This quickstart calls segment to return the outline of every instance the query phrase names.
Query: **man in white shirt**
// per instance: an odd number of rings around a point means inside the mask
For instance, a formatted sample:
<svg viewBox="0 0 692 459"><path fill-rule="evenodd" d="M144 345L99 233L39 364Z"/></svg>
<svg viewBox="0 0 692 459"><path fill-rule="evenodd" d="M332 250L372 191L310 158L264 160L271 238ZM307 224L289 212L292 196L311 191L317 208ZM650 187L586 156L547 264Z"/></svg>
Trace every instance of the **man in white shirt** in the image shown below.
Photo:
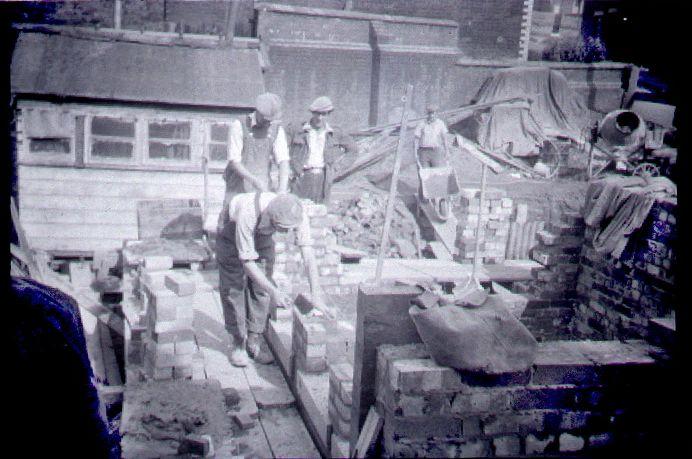
<svg viewBox="0 0 692 459"><path fill-rule="evenodd" d="M354 160L357 148L352 138L337 127L331 125L326 121L334 107L329 97L321 96L313 101L309 108L312 115L309 121L305 122L300 129L289 128L290 142L290 163L293 174L291 186L291 191L301 198L310 199L316 203L324 203L328 202L333 181L337 167L341 164L347 164L350 155Z"/></svg>
<svg viewBox="0 0 692 459"><path fill-rule="evenodd" d="M283 193L288 191L289 163L289 154L286 133L280 121L281 111L281 101L278 95L270 93L264 93L257 97L255 103L255 111L243 120L233 119L230 128L229 151L229 161L224 172L226 187L222 214L227 210L230 199L237 193L257 191L276 191ZM272 163L278 165L279 173L278 190L272 190L270 175ZM217 230L220 231L221 220L219 219Z"/></svg>
<svg viewBox="0 0 692 459"><path fill-rule="evenodd" d="M228 210L222 216L222 229L218 236L216 248L220 279L219 287L226 328L231 337L233 349L229 360L235 367L248 365L248 354L258 363L269 364L274 360L267 349L261 349L260 335L264 332L271 304L277 307L287 307L291 304L288 295L277 288L271 280L274 260L274 244L272 236L275 231L284 232L295 229L297 245L301 247L301 253L306 266L313 300L324 310L316 263L313 252L309 221L298 198L291 194L277 194L272 192L238 193L230 199Z"/></svg>
<svg viewBox="0 0 692 459"><path fill-rule="evenodd" d="M414 133L414 151L421 167L439 167L447 165L447 159L449 156L448 145L446 137L448 130L444 122L436 116L437 106L433 104L427 104L426 109L427 117L416 126Z"/></svg>

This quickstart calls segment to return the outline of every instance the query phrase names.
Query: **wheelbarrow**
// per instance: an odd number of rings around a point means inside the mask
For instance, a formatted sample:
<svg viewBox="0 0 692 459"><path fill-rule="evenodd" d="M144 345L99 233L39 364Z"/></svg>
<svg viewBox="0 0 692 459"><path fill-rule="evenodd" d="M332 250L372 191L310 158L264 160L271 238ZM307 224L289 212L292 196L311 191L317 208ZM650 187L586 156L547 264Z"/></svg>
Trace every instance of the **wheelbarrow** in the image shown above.
<svg viewBox="0 0 692 459"><path fill-rule="evenodd" d="M454 170L451 166L431 167L426 168L419 165L418 172L420 182L419 199L420 205L428 205L433 211L434 216L440 221L446 221L451 214L451 202L450 197L456 194L460 191L456 174Z"/></svg>

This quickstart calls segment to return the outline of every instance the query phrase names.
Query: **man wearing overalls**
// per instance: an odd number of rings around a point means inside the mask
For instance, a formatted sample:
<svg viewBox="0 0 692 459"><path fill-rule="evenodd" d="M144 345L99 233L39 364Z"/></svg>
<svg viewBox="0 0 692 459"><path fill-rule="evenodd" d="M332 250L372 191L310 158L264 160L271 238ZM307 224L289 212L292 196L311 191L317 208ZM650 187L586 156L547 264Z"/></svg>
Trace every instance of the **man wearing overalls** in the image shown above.
<svg viewBox="0 0 692 459"><path fill-rule="evenodd" d="M289 128L290 148L290 163L293 176L291 187L291 192L302 198L309 199L318 204L328 203L337 165L347 163L346 155L355 155L357 148L351 137L340 129L327 123L326 119L333 109L332 101L324 95L314 100L309 108L312 115L309 121L305 122L299 129Z"/></svg>
<svg viewBox="0 0 692 459"><path fill-rule="evenodd" d="M233 338L234 350L243 350L234 353L236 364L247 364L246 345L255 359L267 363L271 362L271 354L259 352L259 334L263 331L264 323L258 317L266 313L266 295L258 294L246 274L241 261L235 230L236 224L230 217L230 204L234 197L242 193L269 192L271 187L270 172L273 160L279 167L278 193L286 193L288 186L288 146L284 130L279 121L281 105L280 99L276 94L266 93L256 97L255 112L242 121L235 119L231 125L229 146L229 162L224 172L226 187L223 205L217 225L216 258L219 268L221 300L227 329ZM270 238L259 238L253 249L253 261L263 271L273 259L273 246ZM249 337L246 322L251 324ZM245 211L250 213L255 212L253 208Z"/></svg>
<svg viewBox="0 0 692 459"><path fill-rule="evenodd" d="M271 280L274 260L274 242L272 236L274 232L285 232L296 229L296 241L306 267L313 300L319 309L324 310L321 291L319 287L317 267L313 253L309 221L298 198L291 194L278 194L271 192L237 193L229 202L228 210L225 214L223 229L218 238L217 258L220 274L220 290L223 307L225 326L232 339L232 349L230 360L233 365L241 367L248 365L248 355L258 363L269 364L274 360L269 351L261 347L261 335L265 330L270 306L289 307L290 299L285 292L280 291Z"/></svg>

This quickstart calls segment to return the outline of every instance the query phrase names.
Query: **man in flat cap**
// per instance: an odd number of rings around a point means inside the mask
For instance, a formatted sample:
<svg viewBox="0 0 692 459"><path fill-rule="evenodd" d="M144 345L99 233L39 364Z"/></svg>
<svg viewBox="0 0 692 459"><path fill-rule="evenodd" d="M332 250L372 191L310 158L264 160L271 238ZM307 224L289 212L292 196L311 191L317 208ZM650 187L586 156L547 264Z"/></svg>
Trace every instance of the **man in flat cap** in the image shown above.
<svg viewBox="0 0 692 459"><path fill-rule="evenodd" d="M299 128L289 128L290 144L290 162L292 173L291 191L299 197L309 199L316 203L328 203L331 189L337 167L347 163L346 156L356 157L357 148L352 138L340 129L329 124L326 120L328 116L333 110L333 104L329 97L321 96L313 101L309 108L312 117Z"/></svg>
<svg viewBox="0 0 692 459"><path fill-rule="evenodd" d="M224 213L222 228L217 240L217 258L220 276L220 292L226 329L230 335L232 343L231 362L234 366L246 366L250 357L258 363L267 364L273 361L271 354L262 344L260 336L265 330L270 307L290 307L290 298L271 281L274 261L274 242L272 236L274 232L296 231L296 239L306 267L313 300L323 311L327 311L322 305L322 293L319 286L317 267L312 248L309 220L303 209L299 198L289 193L281 194L270 192L253 192L234 195L229 202L228 211Z"/></svg>
<svg viewBox="0 0 692 459"><path fill-rule="evenodd" d="M448 131L447 127L443 120L439 119L436 115L438 109L436 104L428 103L426 106L426 119L422 120L416 127L414 131L414 152L417 156L420 167L439 167L446 166L449 155L448 146L446 135Z"/></svg>
<svg viewBox="0 0 692 459"><path fill-rule="evenodd" d="M223 175L226 185L226 190L222 211L219 217L217 231L221 230L221 221L223 214L227 212L229 201L235 194L256 191L275 191L283 193L288 191L289 166L289 154L286 133L280 121L281 113L281 99L275 93L262 93L255 99L255 111L242 120L234 119L230 125L229 160ZM270 174L273 165L277 165L279 172L278 189L272 189Z"/></svg>

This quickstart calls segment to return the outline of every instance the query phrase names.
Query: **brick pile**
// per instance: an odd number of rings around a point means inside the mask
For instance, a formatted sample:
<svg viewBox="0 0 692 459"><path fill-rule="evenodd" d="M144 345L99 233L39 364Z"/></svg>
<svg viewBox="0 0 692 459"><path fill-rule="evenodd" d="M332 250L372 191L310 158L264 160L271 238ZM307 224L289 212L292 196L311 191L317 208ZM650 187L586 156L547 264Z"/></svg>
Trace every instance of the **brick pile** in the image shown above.
<svg viewBox="0 0 692 459"><path fill-rule="evenodd" d="M483 263L504 263L510 224L510 217L513 212L513 202L511 198L506 197L506 191L499 189L487 189L485 195L485 203L480 216L480 190L473 188L465 188L460 191L459 205L454 210L458 220L456 246L459 252L455 257L455 261L463 263L473 263L477 235L476 230L479 219L481 220L481 233L482 239L479 249Z"/></svg>
<svg viewBox="0 0 692 459"><path fill-rule="evenodd" d="M579 255L584 239L585 224L583 219L578 212L565 212L535 234L539 243L531 250L531 258L543 266L532 271L533 280L516 286L517 291L524 293L528 300L527 308L521 320L538 340L560 339L570 335L573 315L573 304L576 298L577 279L579 267Z"/></svg>
<svg viewBox="0 0 692 459"><path fill-rule="evenodd" d="M328 410L330 422L332 426L331 447L332 445L332 457L348 457L348 447L351 434L351 416L353 385L353 368L351 364L347 363L341 363L337 364L330 364L329 369L329 406Z"/></svg>
<svg viewBox="0 0 692 459"><path fill-rule="evenodd" d="M136 348L139 339L145 375L149 378L156 380L185 379L204 379L203 361L195 340L193 325L194 305L201 291L198 275L189 270L181 269L172 269L172 259L167 256L151 256L144 258L143 264L139 267L135 285L135 295L141 299L143 307L142 316L143 327L134 327L131 341ZM139 336L134 335L135 330Z"/></svg>
<svg viewBox="0 0 692 459"><path fill-rule="evenodd" d="M653 207L643 225L630 236L628 244L618 260L610 254L597 253L592 243L596 228L588 228L582 252L578 287L579 297L575 325L578 332L585 336L594 336L609 339L616 337L633 338L647 337L649 319L671 316L674 312L674 288L673 265L675 258L674 248L676 236L676 207L670 203L658 202Z"/></svg>
<svg viewBox="0 0 692 459"><path fill-rule="evenodd" d="M330 206L331 224L338 244L363 251L373 256L377 256L380 245L382 228L384 224L387 201L387 195L383 193L364 192L353 198L335 202ZM416 242L419 230L417 222L402 200L396 199L390 230L390 246L386 257L397 258L415 258L417 254Z"/></svg>
<svg viewBox="0 0 692 459"><path fill-rule="evenodd" d="M337 242L329 224L329 217L326 206L303 200L303 205L310 220L311 233L313 240L313 248L318 268L320 284L327 294L339 294L342 289L339 285L339 280L343 269L340 263L340 255L330 248ZM285 291L295 293L306 290L308 286L307 276L300 249L295 243L295 232L275 233L275 253L276 253L273 278L277 285Z"/></svg>
<svg viewBox="0 0 692 459"><path fill-rule="evenodd" d="M627 424L640 414L640 391L652 383L657 371L656 360L651 355L660 355L661 350L640 341L629 342L609 341L554 341L540 343L535 363L527 373L506 376L493 381L461 373L451 368L437 365L428 355L423 345L416 344L401 346L384 345L377 348L376 407L383 418L383 445L385 457L475 457L510 456L592 452L606 445L612 446L627 442L630 434L641 434L637 430L645 428L645 422ZM607 381L620 381L632 391L602 386Z"/></svg>

